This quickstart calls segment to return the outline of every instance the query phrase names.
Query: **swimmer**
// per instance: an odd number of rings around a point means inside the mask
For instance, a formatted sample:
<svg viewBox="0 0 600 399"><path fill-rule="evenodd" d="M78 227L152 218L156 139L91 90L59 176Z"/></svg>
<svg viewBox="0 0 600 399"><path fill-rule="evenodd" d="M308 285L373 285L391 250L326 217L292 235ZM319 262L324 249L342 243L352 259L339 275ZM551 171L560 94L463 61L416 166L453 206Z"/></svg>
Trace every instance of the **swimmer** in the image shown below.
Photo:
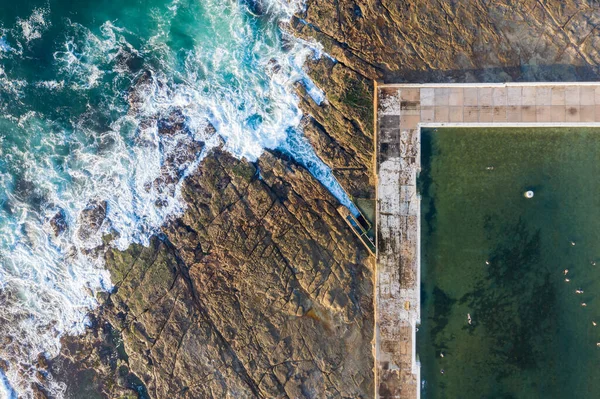
<svg viewBox="0 0 600 399"><path fill-rule="evenodd" d="M486 166L486 170L492 170L495 168L492 166L488 166L487 168Z"/></svg>
<svg viewBox="0 0 600 399"><path fill-rule="evenodd" d="M596 344L598 348L599 346L600 348L600 342L599 342Z"/></svg>
<svg viewBox="0 0 600 399"><path fill-rule="evenodd" d="M564 273L565 277L568 273L570 271L567 269L565 269L563 273Z"/></svg>
<svg viewBox="0 0 600 399"><path fill-rule="evenodd" d="M572 246L575 246L576 244L573 240L571 243Z"/></svg>
<svg viewBox="0 0 600 399"><path fill-rule="evenodd" d="M440 357L443 358L444 358L444 356L443 352L440 352Z"/></svg>
<svg viewBox="0 0 600 399"><path fill-rule="evenodd" d="M467 316L468 324L471 325L472 323L472 319L470 313L468 313Z"/></svg>
<svg viewBox="0 0 600 399"><path fill-rule="evenodd" d="M577 294L583 294L584 292L583 290L579 289L578 289L574 292Z"/></svg>
<svg viewBox="0 0 600 399"><path fill-rule="evenodd" d="M441 374L444 374L445 370L444 372L444 369L442 369L440 370Z"/></svg>
<svg viewBox="0 0 600 399"><path fill-rule="evenodd" d="M485 262L487 266L488 265L491 263L488 261Z"/></svg>
<svg viewBox="0 0 600 399"><path fill-rule="evenodd" d="M586 307L588 305L585 303L586 302L582 303L581 304L582 307Z"/></svg>
<svg viewBox="0 0 600 399"><path fill-rule="evenodd" d="M595 266L596 264L596 262L595 261L591 261L591 265Z"/></svg>
<svg viewBox="0 0 600 399"><path fill-rule="evenodd" d="M570 279L566 278L565 281L566 282L570 282Z"/></svg>
<svg viewBox="0 0 600 399"><path fill-rule="evenodd" d="M592 325L595 326L597 326L597 323L594 321L592 321Z"/></svg>

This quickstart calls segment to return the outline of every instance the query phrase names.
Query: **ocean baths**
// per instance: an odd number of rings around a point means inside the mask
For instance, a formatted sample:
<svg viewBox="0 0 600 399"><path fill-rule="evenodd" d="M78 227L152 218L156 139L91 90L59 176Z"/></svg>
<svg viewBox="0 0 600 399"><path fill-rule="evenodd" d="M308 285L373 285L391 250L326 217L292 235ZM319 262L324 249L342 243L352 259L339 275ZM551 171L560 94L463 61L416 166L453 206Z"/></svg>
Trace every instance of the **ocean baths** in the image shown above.
<svg viewBox="0 0 600 399"><path fill-rule="evenodd" d="M554 377L563 385L592 387L597 383L582 375L568 381L553 374L575 373L573 368L536 368L530 365L550 359L531 355L529 364L519 357L523 350L512 356L513 364L530 366L525 383L503 377L509 372L506 369L485 367L477 357L486 355L486 350L497 356L511 346L507 336L533 340L539 353L570 353L573 357L578 349L588 352L597 349L593 330L593 296L585 288L565 285L575 281L574 267L548 265L549 280L540 286L548 289L544 303L556 298L560 306L549 307L562 317L554 322L564 327L555 337L543 335L549 329L540 327L526 329L523 319L536 326L535 319L519 313L511 319L524 329L515 333L487 327L479 314L483 306L495 307L494 294L500 295L486 278L467 286L467 279L456 279L456 273L445 262L437 262L439 247L452 254L456 265L465 263L460 251L468 254L482 252L482 274L496 268L492 254L501 247L505 250L498 253L519 252L505 242L487 242L487 247L465 244L469 237L437 228L449 222L442 221L445 216L437 212L438 226L425 223L426 215L431 216L431 203L444 207L443 197L456 209L456 197L479 198L468 194L469 178L450 183L451 170L461 165L466 171L475 167L472 163L462 162L473 154L483 154L477 144L478 137L488 137L489 151L506 160L515 155L512 171L506 175L506 167L490 164L481 166L483 176L499 176L514 185L515 200L532 209L507 215L498 212L498 219L507 221L489 235L497 239L517 236L515 232L508 234L509 223L525 237L540 228L538 246L541 254L526 261L520 257L503 263L506 266L527 263L532 270L542 270L537 262L580 262L579 257L590 258L587 263L595 262L592 247L583 250L583 240L569 233L568 224L579 220L573 215L576 208L591 220L595 206L582 202L581 190L594 191L589 185L581 188L586 172L589 178L597 151L594 150L598 130L589 128L599 126L600 85L594 84L380 85L376 91L377 154L377 247L378 247L376 310L376 397L418 398L423 391L424 397L473 397L479 395L503 394L529 398L531 392L543 392L555 382L547 382ZM563 177L537 184L531 175L535 170L548 170L549 165L535 168L535 159L554 164ZM573 205L564 207L567 216L559 226L550 225L561 217L545 218L539 209L545 210L551 195L556 202ZM422 191L431 186L433 177L444 180L461 193L438 198ZM481 185L479 190L499 201L493 209L513 206L493 191L500 189L484 179L473 179ZM544 230L565 233L566 250L582 249L577 254L562 251L562 245L549 245ZM450 140L445 144L453 150L441 150L440 153L450 155L454 150L454 162L429 152L436 140ZM453 384L454 367L463 367L456 375L471 375L474 391L456 391L457 387L469 387L469 380ZM457 348L474 340L475 333L487 343L469 351ZM454 279L464 291L450 296L442 287ZM585 275L579 264L578 281L592 285L593 275ZM424 173L433 161L444 176ZM470 205L468 211L476 220L487 207L483 206L479 210ZM567 161L569 151L575 151L574 161L561 169L558 164ZM594 235L593 226L580 234L592 243ZM533 296L536 283L522 286L522 290ZM484 391L482 378L497 390ZM469 299L481 307L470 312ZM503 342L506 346L491 345L494 338ZM589 151L586 163L578 152ZM523 162L524 172L517 169L516 160ZM530 179L531 183L513 181L515 178ZM485 153L479 161L494 158ZM534 298L543 298L541 287ZM543 227L534 222L550 220ZM542 279L543 272L530 275ZM488 321L502 320L500 317L489 317ZM471 235L476 228L465 228ZM559 192L571 185L564 195ZM456 251L447 251L447 247L460 249ZM518 300L510 305L519 308ZM589 311L582 316L575 312ZM537 152L546 151L546 157ZM547 146L541 149L534 144Z"/></svg>

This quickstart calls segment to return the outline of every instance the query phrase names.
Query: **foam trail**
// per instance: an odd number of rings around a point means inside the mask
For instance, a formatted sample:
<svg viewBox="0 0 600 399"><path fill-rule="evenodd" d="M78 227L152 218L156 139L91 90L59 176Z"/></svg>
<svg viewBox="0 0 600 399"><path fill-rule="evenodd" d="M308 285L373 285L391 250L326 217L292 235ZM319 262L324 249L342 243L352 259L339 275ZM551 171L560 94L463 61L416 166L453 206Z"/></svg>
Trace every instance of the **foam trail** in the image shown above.
<svg viewBox="0 0 600 399"><path fill-rule="evenodd" d="M0 399L18 399L17 393L12 389L5 375L0 371Z"/></svg>
<svg viewBox="0 0 600 399"><path fill-rule="evenodd" d="M284 144L281 145L280 149L291 156L308 170L320 183L324 185L339 202L346 207L357 217L360 213L358 209L333 174L331 169L318 157L313 148L303 134L297 129L289 129L287 138Z"/></svg>

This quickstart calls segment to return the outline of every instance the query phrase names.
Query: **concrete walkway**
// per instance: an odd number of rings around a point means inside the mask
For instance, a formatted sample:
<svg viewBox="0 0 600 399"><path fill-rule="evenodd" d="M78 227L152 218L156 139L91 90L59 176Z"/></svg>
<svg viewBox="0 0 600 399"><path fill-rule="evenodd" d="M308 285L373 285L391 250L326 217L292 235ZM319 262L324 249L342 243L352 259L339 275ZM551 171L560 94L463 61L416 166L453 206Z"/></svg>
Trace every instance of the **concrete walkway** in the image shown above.
<svg viewBox="0 0 600 399"><path fill-rule="evenodd" d="M417 175L420 168L420 126L453 126L457 125L504 126L532 125L536 126L589 125L600 126L600 83L511 83L481 85L463 84L414 85L408 84L380 85L376 87L376 137L377 205L376 212L377 246L375 355L376 359L376 398L389 398L414 399L420 397L420 369L415 352L415 331L420 322L420 200L416 188Z"/></svg>

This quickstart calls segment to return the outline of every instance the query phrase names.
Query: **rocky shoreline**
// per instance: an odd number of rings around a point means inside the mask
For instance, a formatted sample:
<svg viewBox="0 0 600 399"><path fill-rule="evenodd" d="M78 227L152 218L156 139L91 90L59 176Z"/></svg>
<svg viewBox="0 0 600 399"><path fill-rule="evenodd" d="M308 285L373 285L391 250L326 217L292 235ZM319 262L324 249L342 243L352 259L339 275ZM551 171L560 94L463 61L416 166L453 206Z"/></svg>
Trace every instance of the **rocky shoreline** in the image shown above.
<svg viewBox="0 0 600 399"><path fill-rule="evenodd" d="M254 164L239 160L217 150L187 182L184 195L189 206L184 216L164 228L164 235L153 240L150 247L133 246L124 252L111 249L106 253L106 263L116 288L112 294L103 294L103 303L94 316L94 321L85 336L65 338L61 356L50 361L49 370L54 377L68 382L68 397L127 397L324 397L369 397L373 387L371 343L373 329L372 286L372 260L337 213L335 200L307 171L276 153L267 152Z"/></svg>
<svg viewBox="0 0 600 399"><path fill-rule="evenodd" d="M207 156L196 173L187 178L183 195L189 206L182 217L166 226L148 248L133 246L124 252L107 250L106 265L117 288L113 294L101 294L102 305L92 316L93 324L83 336L64 338L62 354L49 362L41 358L38 367L42 383L46 371L68 385L67 397L106 398L314 397L373 397L374 387L372 343L374 320L373 297L374 261L335 210L338 202L305 169L279 153L267 151L255 164L240 160L218 150ZM598 8L583 1L430 2L341 1L309 0L305 12L293 19L287 28L299 37L319 41L335 60L325 57L306 64L313 81L326 93L327 103L318 107L300 85L297 89L305 115L304 132L323 161L331 167L341 184L355 200L374 200L372 80L417 81L589 80L597 77L599 39L593 33L600 19ZM40 383L38 397L46 397Z"/></svg>

